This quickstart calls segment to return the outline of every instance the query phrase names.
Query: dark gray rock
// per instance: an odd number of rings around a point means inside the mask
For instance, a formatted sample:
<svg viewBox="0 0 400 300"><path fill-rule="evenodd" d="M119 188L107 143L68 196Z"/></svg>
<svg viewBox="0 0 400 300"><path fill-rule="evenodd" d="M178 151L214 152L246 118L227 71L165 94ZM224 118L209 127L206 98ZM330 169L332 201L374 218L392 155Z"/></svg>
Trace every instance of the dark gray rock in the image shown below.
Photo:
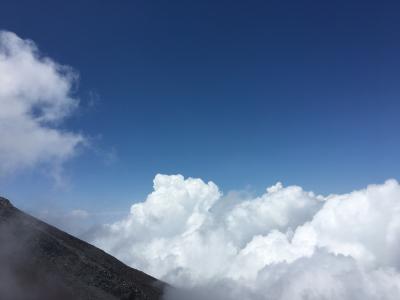
<svg viewBox="0 0 400 300"><path fill-rule="evenodd" d="M54 299L58 300L71 299L85 299L114 300L119 299L134 300L160 300L162 296L162 291L166 288L166 284L144 273L129 267L103 251L91 245L37 219L15 208L7 199L0 197L0 300L39 300Z"/></svg>

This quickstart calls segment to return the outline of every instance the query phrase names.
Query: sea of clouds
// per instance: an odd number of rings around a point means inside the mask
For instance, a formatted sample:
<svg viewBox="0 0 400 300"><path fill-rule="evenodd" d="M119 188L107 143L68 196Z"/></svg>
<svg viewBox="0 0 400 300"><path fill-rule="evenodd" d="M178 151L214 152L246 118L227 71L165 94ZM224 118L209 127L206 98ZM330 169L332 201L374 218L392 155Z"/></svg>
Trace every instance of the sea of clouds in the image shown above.
<svg viewBox="0 0 400 300"><path fill-rule="evenodd" d="M346 194L323 196L306 191L298 186L284 187L280 182L266 189L265 193L255 198L238 194L223 196L217 185L194 178L185 178L180 175L159 175L154 178L154 189L143 202L133 204L128 216L118 222L103 226L92 238L93 243L133 267L138 268L177 287L167 292L166 299L371 299L400 299L400 184L395 180L389 180L382 184L374 185Z"/></svg>

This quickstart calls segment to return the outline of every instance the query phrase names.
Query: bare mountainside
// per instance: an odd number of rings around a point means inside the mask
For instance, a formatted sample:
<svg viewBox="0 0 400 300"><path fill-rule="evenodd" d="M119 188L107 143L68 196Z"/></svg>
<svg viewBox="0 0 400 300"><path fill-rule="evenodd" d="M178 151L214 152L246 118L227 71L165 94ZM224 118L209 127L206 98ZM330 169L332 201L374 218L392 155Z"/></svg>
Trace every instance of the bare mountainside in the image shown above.
<svg viewBox="0 0 400 300"><path fill-rule="evenodd" d="M85 299L113 300L118 299L158 300L162 298L162 292L166 285L162 282L142 272L131 268L99 249L35 218L15 208L7 199L0 197L0 300L10 300Z"/></svg>

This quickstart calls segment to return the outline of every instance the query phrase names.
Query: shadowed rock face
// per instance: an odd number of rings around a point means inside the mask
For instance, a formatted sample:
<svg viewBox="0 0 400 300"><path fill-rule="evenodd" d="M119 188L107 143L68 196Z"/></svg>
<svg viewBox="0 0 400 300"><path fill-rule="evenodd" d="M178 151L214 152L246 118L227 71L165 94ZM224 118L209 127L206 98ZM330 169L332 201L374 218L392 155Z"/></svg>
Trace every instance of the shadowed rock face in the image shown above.
<svg viewBox="0 0 400 300"><path fill-rule="evenodd" d="M162 282L137 270L131 268L101 250L58 229L34 218L17 209L6 199L0 197L0 299L9 300L36 300L93 299L106 300L125 299L138 299L159 300L166 285Z"/></svg>

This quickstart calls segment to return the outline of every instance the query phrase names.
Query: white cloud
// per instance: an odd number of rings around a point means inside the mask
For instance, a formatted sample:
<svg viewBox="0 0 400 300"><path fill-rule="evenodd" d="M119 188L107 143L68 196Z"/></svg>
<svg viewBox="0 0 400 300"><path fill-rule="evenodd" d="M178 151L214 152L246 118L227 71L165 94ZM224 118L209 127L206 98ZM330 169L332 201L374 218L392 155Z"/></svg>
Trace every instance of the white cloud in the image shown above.
<svg viewBox="0 0 400 300"><path fill-rule="evenodd" d="M78 107L78 100L71 97L71 89L76 78L76 74L68 67L60 65L49 58L41 56L35 44L31 41L22 39L13 33L0 30L0 175L9 174L18 170L35 166L42 163L53 165L56 170L63 162L75 154L77 147L85 141L82 135L59 129L58 125Z"/></svg>
<svg viewBox="0 0 400 300"><path fill-rule="evenodd" d="M364 189L343 195L318 196L297 186L283 187L280 183L267 189L263 195L253 199L225 198L214 183L191 178L185 179L180 175L157 175L154 180L154 190L144 202L133 204L129 215L120 221L104 227L96 233L92 242L131 265L184 289L170 291L167 299L325 299L400 299L400 267L398 255L400 240L400 185L396 180L390 180L380 185L371 185Z"/></svg>

